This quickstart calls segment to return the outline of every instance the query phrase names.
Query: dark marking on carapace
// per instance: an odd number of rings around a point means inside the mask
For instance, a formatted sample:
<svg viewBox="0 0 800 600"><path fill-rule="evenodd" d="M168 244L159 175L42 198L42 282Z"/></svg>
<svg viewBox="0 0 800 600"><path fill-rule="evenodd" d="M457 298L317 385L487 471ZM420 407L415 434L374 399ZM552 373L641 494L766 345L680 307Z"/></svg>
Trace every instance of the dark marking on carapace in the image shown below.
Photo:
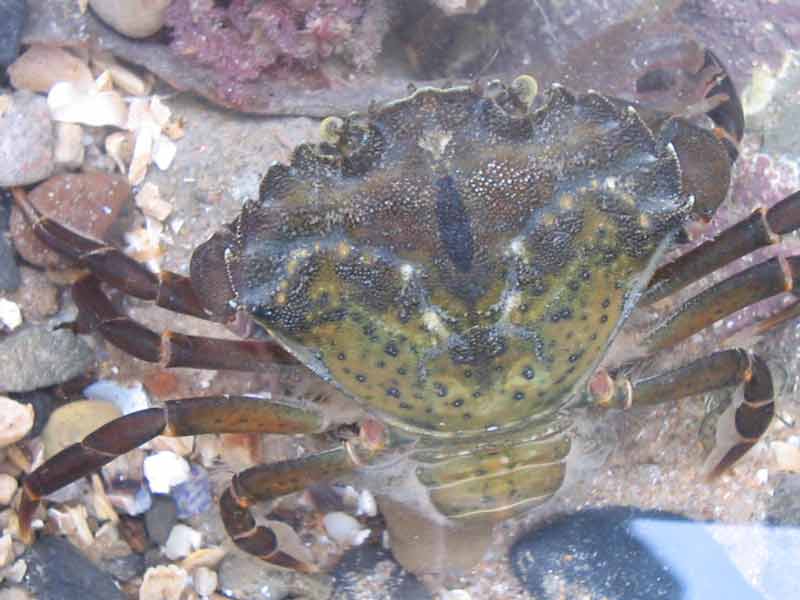
<svg viewBox="0 0 800 600"><path fill-rule="evenodd" d="M473 245L470 219L467 213L460 194L451 175L446 175L436 181L436 209L439 237L450 259L458 271L467 272L471 269L473 256Z"/></svg>

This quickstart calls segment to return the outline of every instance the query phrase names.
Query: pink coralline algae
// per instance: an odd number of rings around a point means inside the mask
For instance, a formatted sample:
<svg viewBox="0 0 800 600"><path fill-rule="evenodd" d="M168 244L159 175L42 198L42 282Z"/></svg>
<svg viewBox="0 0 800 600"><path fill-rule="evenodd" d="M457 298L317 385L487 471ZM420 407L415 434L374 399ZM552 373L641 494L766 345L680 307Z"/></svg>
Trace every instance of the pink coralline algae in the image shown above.
<svg viewBox="0 0 800 600"><path fill-rule="evenodd" d="M383 35L388 28L385 7L379 0L232 0L225 2L218 0L174 0L168 9L166 23L172 32L171 47L176 53L200 65L212 68L217 75L217 83L223 95L234 101L240 92L239 84L255 81L263 76L282 79L303 77L309 81L324 81L326 65L334 59L354 70L370 69L380 49Z"/></svg>

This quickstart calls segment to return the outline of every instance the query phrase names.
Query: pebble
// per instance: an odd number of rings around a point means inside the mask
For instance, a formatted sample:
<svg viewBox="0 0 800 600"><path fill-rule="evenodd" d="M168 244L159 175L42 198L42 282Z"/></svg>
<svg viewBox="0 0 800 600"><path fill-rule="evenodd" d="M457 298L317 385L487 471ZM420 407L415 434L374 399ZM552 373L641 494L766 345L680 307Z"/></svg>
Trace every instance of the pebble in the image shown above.
<svg viewBox="0 0 800 600"><path fill-rule="evenodd" d="M35 44L29 47L8 69L9 79L14 88L36 92L47 93L54 84L60 81L69 81L88 88L93 84L94 78L87 64L76 56L61 48L54 46Z"/></svg>
<svg viewBox="0 0 800 600"><path fill-rule="evenodd" d="M739 600L756 600L762 598L745 580L725 551L709 533L705 523L692 521L682 516L666 512L622 507L604 507L560 516L543 527L529 532L518 539L511 548L510 558L515 575L532 596L544 600L585 595L594 598L606 597L618 600L670 600L684 598L735 598Z"/></svg>
<svg viewBox="0 0 800 600"><path fill-rule="evenodd" d="M150 408L150 403L147 395L141 383L135 382L127 385L111 380L97 380L82 390L82 395L88 399L108 402L114 404L121 413L125 415Z"/></svg>
<svg viewBox="0 0 800 600"><path fill-rule="evenodd" d="M345 553L333 572L335 580L332 597L344 600L363 600L368 598L372 600L432 600L432 596L420 580L400 566L388 551L377 544L369 543L352 549Z"/></svg>
<svg viewBox="0 0 800 600"><path fill-rule="evenodd" d="M182 523L178 523L172 529L164 545L164 554L171 560L179 560L187 557L201 546L203 538L202 533Z"/></svg>
<svg viewBox="0 0 800 600"><path fill-rule="evenodd" d="M32 600L30 595L26 592L24 588L15 586L13 587L7 587L0 590L0 600Z"/></svg>
<svg viewBox="0 0 800 600"><path fill-rule="evenodd" d="M106 173L94 172L90 173L66 174L57 175L36 187L28 196L29 201L44 214L93 238L102 240L107 235L131 196L130 186L124 178ZM23 258L34 265L50 268L64 268L71 263L64 257L48 247L36 237L20 210L15 207L11 216L10 231L16 249Z"/></svg>
<svg viewBox="0 0 800 600"><path fill-rule="evenodd" d="M64 538L48 536L39 539L27 552L24 556L29 565L26 581L31 593L39 600L124 600L125 596L119 589L110 575L100 570Z"/></svg>
<svg viewBox="0 0 800 600"><path fill-rule="evenodd" d="M102 570L108 573L118 580L125 582L130 581L141 576L145 569L145 561L143 555L135 552L122 557L104 558L100 564Z"/></svg>
<svg viewBox="0 0 800 600"><path fill-rule="evenodd" d="M13 444L25 437L33 426L35 417L33 407L29 405L22 404L10 398L0 396L0 448Z"/></svg>
<svg viewBox="0 0 800 600"><path fill-rule="evenodd" d="M145 515L145 526L148 536L152 542L158 545L163 545L167 540L171 531L177 520L177 508L174 500L170 496L162 494L153 494L152 499L152 505Z"/></svg>
<svg viewBox="0 0 800 600"><path fill-rule="evenodd" d="M193 586L195 591L202 596L207 596L212 594L217 589L218 581L218 576L215 572L206 567L200 567L193 573Z"/></svg>
<svg viewBox="0 0 800 600"><path fill-rule="evenodd" d="M214 506L210 479L206 470L198 465L192 464L188 480L172 488L171 494L177 505L179 519L186 519L207 511Z"/></svg>
<svg viewBox="0 0 800 600"><path fill-rule="evenodd" d="M241 600L281 600L297 596L306 600L327 600L342 597L331 594L330 581L323 577L311 577L289 570L266 567L263 561L234 549L225 558L220 565L218 572L219 581L218 588L224 595Z"/></svg>
<svg viewBox="0 0 800 600"><path fill-rule="evenodd" d="M154 453L146 458L144 462L144 475L152 492L156 494L167 494L174 487L188 480L190 473L189 463L183 458L172 452L163 451Z"/></svg>
<svg viewBox="0 0 800 600"><path fill-rule="evenodd" d="M118 32L132 38L143 38L154 34L161 29L165 20L166 10L171 0L89 0L89 4L99 18Z"/></svg>
<svg viewBox="0 0 800 600"><path fill-rule="evenodd" d="M180 600L188 582L188 575L186 571L174 565L162 566L150 567L145 573L143 581L139 591L139 600Z"/></svg>
<svg viewBox="0 0 800 600"><path fill-rule="evenodd" d="M38 391L18 393L12 394L12 398L18 402L32 406L35 414L35 418L33 427L27 437L32 437L39 436L43 430L53 410L54 401L53 396L49 393Z"/></svg>
<svg viewBox="0 0 800 600"><path fill-rule="evenodd" d="M83 133L81 125L74 123L60 122L55 124L55 131L56 139L54 151L54 159L56 164L70 170L75 170L81 167L85 156L85 148L83 144Z"/></svg>
<svg viewBox="0 0 800 600"><path fill-rule="evenodd" d="M28 12L26 0L0 0L0 67L8 67L17 58L22 34Z"/></svg>
<svg viewBox="0 0 800 600"><path fill-rule="evenodd" d="M52 316L59 310L59 291L50 281L45 273L29 267L24 266L19 269L20 279L20 285L11 298L21 306L24 318L29 321L43 321Z"/></svg>
<svg viewBox="0 0 800 600"><path fill-rule="evenodd" d="M12 538L9 533L5 533L0 538L0 568L8 566L13 561L15 557Z"/></svg>
<svg viewBox="0 0 800 600"><path fill-rule="evenodd" d="M350 546L356 546L361 544L369 536L370 530L362 528L361 524L356 519L344 512L332 512L327 514L323 518L323 524L328 535L332 540L341 545Z"/></svg>
<svg viewBox="0 0 800 600"><path fill-rule="evenodd" d="M5 234L8 229L8 225L10 217L12 197L10 191L4 189L0 189L0 291L7 292L13 292L17 290L20 285L20 270L17 264L14 250L9 239Z"/></svg>
<svg viewBox="0 0 800 600"><path fill-rule="evenodd" d="M51 175L55 168L53 155L54 131L46 100L40 96L24 90L20 90L11 95L11 103L9 109L0 118L0 187L8 187L28 185L41 181Z"/></svg>
<svg viewBox="0 0 800 600"><path fill-rule="evenodd" d="M4 473L0 473L0 506L8 506L11 502L18 487L17 480L10 475Z"/></svg>
<svg viewBox="0 0 800 600"><path fill-rule="evenodd" d="M105 402L89 400L69 402L53 411L48 422L43 431L42 436L45 448L45 456L50 457L66 447L79 441L103 425L120 416L119 410L112 404Z"/></svg>
<svg viewBox="0 0 800 600"><path fill-rule="evenodd" d="M23 322L21 309L18 304L5 298L0 298L0 322L7 331L12 331L18 328Z"/></svg>
<svg viewBox="0 0 800 600"><path fill-rule="evenodd" d="M94 361L94 354L85 341L66 329L51 330L42 326L30 326L22 329L0 341L0 390L24 392L59 384L69 380L85 372Z"/></svg>

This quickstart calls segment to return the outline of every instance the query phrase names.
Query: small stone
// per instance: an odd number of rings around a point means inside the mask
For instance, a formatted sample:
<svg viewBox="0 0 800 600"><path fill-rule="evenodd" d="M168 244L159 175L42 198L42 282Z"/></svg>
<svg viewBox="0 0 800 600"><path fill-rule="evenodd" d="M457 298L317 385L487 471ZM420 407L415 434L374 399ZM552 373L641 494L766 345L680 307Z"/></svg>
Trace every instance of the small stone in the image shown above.
<svg viewBox="0 0 800 600"><path fill-rule="evenodd" d="M16 479L10 475L4 473L0 473L0 506L8 506L13 498L18 486Z"/></svg>
<svg viewBox="0 0 800 600"><path fill-rule="evenodd" d="M346 546L356 546L361 544L370 533L370 529L364 529L356 519L344 512L332 512L327 514L323 518L323 524L329 537L337 543Z"/></svg>
<svg viewBox="0 0 800 600"><path fill-rule="evenodd" d="M20 285L20 270L17 264L15 253L9 238L5 233L7 231L11 212L12 195L10 191L4 189L0 189L0 292L13 292L17 290Z"/></svg>
<svg viewBox="0 0 800 600"><path fill-rule="evenodd" d="M473 600L469 592L465 590L461 589L455 589L453 590L448 590L442 593L440 600Z"/></svg>
<svg viewBox="0 0 800 600"><path fill-rule="evenodd" d="M121 536L135 553L139 554L143 554L148 546L148 542L144 519L121 515L118 528Z"/></svg>
<svg viewBox="0 0 800 600"><path fill-rule="evenodd" d="M211 483L207 471L200 466L192 464L190 470L189 478L184 482L174 487L171 492L178 508L178 518L187 519L196 515L210 510L214 504L212 494Z"/></svg>
<svg viewBox="0 0 800 600"><path fill-rule="evenodd" d="M29 321L42 321L55 314L59 309L59 291L50 281L45 273L32 268L23 266L19 271L21 278L19 287L11 298L21 306L24 318Z"/></svg>
<svg viewBox="0 0 800 600"><path fill-rule="evenodd" d="M22 439L32 429L35 417L33 407L29 405L22 404L10 398L0 396L0 448L10 445Z"/></svg>
<svg viewBox="0 0 800 600"><path fill-rule="evenodd" d="M5 533L0 539L0 568L5 567L11 564L15 557L14 553L12 537L9 533Z"/></svg>
<svg viewBox="0 0 800 600"><path fill-rule="evenodd" d="M173 499L169 496L161 494L154 494L152 497L152 505L149 511L145 515L145 525L148 536L152 542L158 545L162 545L166 542L173 527L177 520L177 508Z"/></svg>
<svg viewBox="0 0 800 600"><path fill-rule="evenodd" d="M185 558L200 547L202 543L202 533L184 524L178 523L172 529L164 545L164 551L166 556L171 560L176 560Z"/></svg>
<svg viewBox="0 0 800 600"><path fill-rule="evenodd" d="M423 584L416 576L402 568L388 551L375 544L364 544L345 553L334 570L335 587L331 597L344 600L359 600L365 598L372 600L432 600L432 597Z"/></svg>
<svg viewBox="0 0 800 600"><path fill-rule="evenodd" d="M88 399L103 401L114 404L121 413L125 415L150 408L150 403L141 383L135 382L128 384L124 384L111 380L97 380L82 390L82 395Z"/></svg>
<svg viewBox="0 0 800 600"><path fill-rule="evenodd" d="M10 581L17 583L22 582L28 567L26 561L19 559L10 566L5 569L4 572L5 577Z"/></svg>
<svg viewBox="0 0 800 600"><path fill-rule="evenodd" d="M88 65L82 60L65 50L54 46L35 44L30 47L7 69L11 83L16 89L22 89L36 92L47 93L56 82L63 81L69 81L88 88L93 84L94 79Z"/></svg>
<svg viewBox="0 0 800 600"><path fill-rule="evenodd" d="M131 554L131 549L122 537L115 523L107 522L98 529L95 535L95 541L92 550L95 555L104 558L120 558L125 557Z"/></svg>
<svg viewBox="0 0 800 600"><path fill-rule="evenodd" d="M224 595L241 600L263 600L267 598L278 598L297 597L309 600L326 600L330 598L341 598L341 596L331 595L330 582L325 579L312 578L293 571L281 569L265 569L262 560L239 551L233 551L227 555L222 562L218 571L219 582L217 587Z"/></svg>
<svg viewBox="0 0 800 600"><path fill-rule="evenodd" d="M58 174L36 187L28 196L28 200L43 214L92 238L102 240L107 236L130 197L131 189L124 178L104 173ZM10 230L16 249L23 258L34 265L51 268L64 268L69 265L70 261L47 246L36 237L22 213L15 207L12 212Z"/></svg>
<svg viewBox="0 0 800 600"><path fill-rule="evenodd" d="M86 558L68 541L59 537L48 536L39 539L24 556L29 565L27 579L31 591L38 600L124 600L125 596L119 589L111 576L98 569L93 563Z"/></svg>
<svg viewBox="0 0 800 600"><path fill-rule="evenodd" d="M0 67L7 67L17 58L23 29L28 13L26 0L0 0Z"/></svg>
<svg viewBox="0 0 800 600"><path fill-rule="evenodd" d="M54 134L46 99L30 92L22 90L14 93L11 97L11 104L7 111L0 116L0 187L9 187L27 185L40 181L51 175L55 167L53 156Z"/></svg>
<svg viewBox="0 0 800 600"><path fill-rule="evenodd" d="M188 583L188 574L182 569L174 565L167 566L158 566L149 568L145 573L143 581L139 591L139 600L180 600L182 594Z"/></svg>
<svg viewBox="0 0 800 600"><path fill-rule="evenodd" d="M89 4L98 17L118 32L132 38L143 38L154 34L163 26L170 0L89 0Z"/></svg>
<svg viewBox="0 0 800 600"><path fill-rule="evenodd" d="M67 381L85 372L94 360L94 354L84 340L65 329L52 330L41 326L24 328L0 341L0 389L23 392L54 385Z"/></svg>
<svg viewBox="0 0 800 600"><path fill-rule="evenodd" d="M0 322L5 329L9 331L13 331L22 324L22 314L19 305L12 301L4 298L0 298Z"/></svg>
<svg viewBox="0 0 800 600"><path fill-rule="evenodd" d="M146 458L144 464L144 474L153 493L160 494L167 494L175 486L184 482L189 478L190 470L188 462L183 458L171 452L165 451L154 453Z"/></svg>
<svg viewBox="0 0 800 600"><path fill-rule="evenodd" d="M154 218L159 221L163 221L169 216L173 209L172 205L161 197L159 188L154 184L150 182L145 182L136 196L135 200L136 204L142 211L146 215Z"/></svg>
<svg viewBox="0 0 800 600"><path fill-rule="evenodd" d="M7 587L0 590L0 600L32 600L30 595L23 588L14 586L16 587Z"/></svg>
<svg viewBox="0 0 800 600"><path fill-rule="evenodd" d="M202 596L209 596L217 589L218 579L217 573L205 567L200 567L193 573L193 586L195 591Z"/></svg>
<svg viewBox="0 0 800 600"><path fill-rule="evenodd" d="M185 569L190 572L197 568L204 567L211 569L215 569L226 554L224 549L219 547L208 547L197 550L189 555L186 559L181 562L181 566Z"/></svg>
<svg viewBox="0 0 800 600"><path fill-rule="evenodd" d="M42 434L45 447L45 456L49 458L66 447L79 441L103 425L121 416L120 411L112 404L106 402L87 400L71 402L60 407L53 412Z"/></svg>
<svg viewBox="0 0 800 600"><path fill-rule="evenodd" d="M39 436L47 423L53 410L54 401L53 396L49 393L38 391L18 393L12 394L12 398L20 403L32 406L35 414L35 419L33 427L27 436L32 437Z"/></svg>
<svg viewBox="0 0 800 600"><path fill-rule="evenodd" d="M800 448L786 442L776 441L771 443L771 448L774 454L777 465L780 470L796 473L800 473Z"/></svg>
<svg viewBox="0 0 800 600"><path fill-rule="evenodd" d="M83 144L83 133L81 125L74 123L60 122L55 124L55 130L56 140L54 154L54 159L57 164L67 169L74 170L80 168L83 162L85 155L85 148Z"/></svg>
<svg viewBox="0 0 800 600"><path fill-rule="evenodd" d="M100 564L103 570L111 575L116 579L123 582L130 581L141 576L145 569L145 563L143 555L138 553L130 553L125 556L103 559Z"/></svg>

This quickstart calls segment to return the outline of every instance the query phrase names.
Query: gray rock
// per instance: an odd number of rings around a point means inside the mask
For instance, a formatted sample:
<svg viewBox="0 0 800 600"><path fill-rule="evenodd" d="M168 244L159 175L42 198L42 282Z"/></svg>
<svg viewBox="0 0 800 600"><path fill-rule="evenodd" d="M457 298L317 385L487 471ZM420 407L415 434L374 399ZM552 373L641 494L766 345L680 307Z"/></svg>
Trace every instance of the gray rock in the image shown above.
<svg viewBox="0 0 800 600"><path fill-rule="evenodd" d="M54 140L53 126L49 114L46 99L30 92L20 90L12 95L11 107L0 119L0 187L8 187L32 184L46 178L53 173L55 166L53 154Z"/></svg>
<svg viewBox="0 0 800 600"><path fill-rule="evenodd" d="M148 536L152 542L158 545L163 545L166 541L172 528L175 524L177 520L177 507L173 498L163 494L152 494L152 505L145 515L145 525Z"/></svg>
<svg viewBox="0 0 800 600"><path fill-rule="evenodd" d="M19 50L23 27L24 27L28 11L26 0L0 0L0 67L4 68L10 65L17 57Z"/></svg>
<svg viewBox="0 0 800 600"><path fill-rule="evenodd" d="M118 580L126 582L131 580L143 574L145 570L145 560L143 554L133 553L126 556L106 559L102 561L101 566L102 570L111 575Z"/></svg>
<svg viewBox="0 0 800 600"><path fill-rule="evenodd" d="M21 281L20 272L13 247L7 235L10 213L11 194L8 190L0 189L0 291L12 292L18 289ZM2 23L0 23L0 30L2 27Z"/></svg>
<svg viewBox="0 0 800 600"><path fill-rule="evenodd" d="M65 382L85 372L92 363L94 355L92 351L84 340L65 329L52 331L46 327L35 326L24 329L0 341L0 390L8 392L25 392Z"/></svg>
<svg viewBox="0 0 800 600"><path fill-rule="evenodd" d="M228 554L221 564L218 572L219 578L219 590L240 600L263 600L267 598L274 600L282 600L286 598L301 598L305 600L326 600L331 597L331 579L323 575L315 576L305 575L271 566L263 561L236 550Z"/></svg>
<svg viewBox="0 0 800 600"><path fill-rule="evenodd" d="M38 600L124 600L125 596L117 587L112 577L99 569L64 538L56 537L44 537L31 547L23 557L28 563L26 582L30 590Z"/></svg>

